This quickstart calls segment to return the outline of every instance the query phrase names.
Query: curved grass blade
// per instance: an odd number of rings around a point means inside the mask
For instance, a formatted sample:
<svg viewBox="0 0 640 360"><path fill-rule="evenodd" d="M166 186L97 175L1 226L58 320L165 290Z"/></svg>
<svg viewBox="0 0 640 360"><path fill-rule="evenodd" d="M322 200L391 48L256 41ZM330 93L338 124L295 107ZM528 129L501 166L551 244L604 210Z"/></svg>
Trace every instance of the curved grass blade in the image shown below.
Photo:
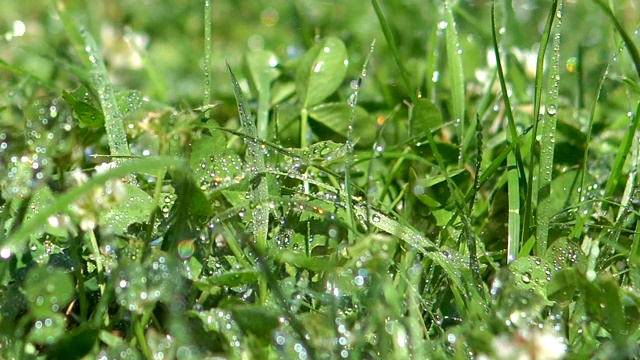
<svg viewBox="0 0 640 360"><path fill-rule="evenodd" d="M352 140L356 115L357 104L360 87L364 78L366 77L368 64L375 47L375 39L371 44L370 50L362 66L361 74L358 80L358 84L349 100L349 104L351 107L351 113L347 135L346 144L345 173L344 179L345 201L347 204L347 217L351 229L356 229L355 225L353 205L351 199L351 170L354 145ZM353 244L355 241L355 235L353 231L349 231L348 238L349 244Z"/></svg>
<svg viewBox="0 0 640 360"><path fill-rule="evenodd" d="M240 86L229 65L227 64L228 70L231 78L239 113L242 131L252 138L257 138L257 127L249 111ZM261 247L266 247L267 243L269 212L267 206L256 206L252 211L253 219L252 224L257 243ZM265 165L264 157L258 142L254 141L246 141L247 149L246 160L250 168L260 174L266 174L267 169ZM257 204L265 204L268 196L267 178L262 175L253 184L253 201Z"/></svg>
<svg viewBox="0 0 640 360"><path fill-rule="evenodd" d="M372 209L368 212L366 206L355 205L354 208L356 217L364 223L368 222L380 230L396 237L402 240L415 248L429 258L443 269L458 290L465 293L465 287L463 284L460 271L452 264L452 260L459 261L458 266L463 266L464 262L457 258L453 259L446 256L442 253L434 243L416 231L394 220L388 216L378 211ZM369 218L367 219L367 213L369 213Z"/></svg>
<svg viewBox="0 0 640 360"><path fill-rule="evenodd" d="M159 157L155 158L147 158L131 160L103 174L93 177L86 183L65 193L59 195L53 203L48 206L43 208L36 214L22 225L17 231L10 235L6 242L2 246L0 253L4 259L12 255L21 256L26 249L26 243L34 229L37 229L46 224L48 218L59 213L64 213L73 202L81 196L93 190L93 188L102 184L109 179L128 176L136 172L153 173L171 167L184 168L183 171L189 171L187 165L184 161L168 157Z"/></svg>

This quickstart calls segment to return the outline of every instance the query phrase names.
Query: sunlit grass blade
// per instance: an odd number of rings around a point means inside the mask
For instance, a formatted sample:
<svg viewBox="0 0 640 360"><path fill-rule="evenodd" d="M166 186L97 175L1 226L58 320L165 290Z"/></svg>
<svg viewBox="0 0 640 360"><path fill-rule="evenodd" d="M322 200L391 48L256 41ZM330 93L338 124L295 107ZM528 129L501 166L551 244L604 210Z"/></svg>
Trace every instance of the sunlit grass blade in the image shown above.
<svg viewBox="0 0 640 360"><path fill-rule="evenodd" d="M547 82L548 94L546 98L546 114L539 120L542 122L540 135L540 159L538 181L537 180L538 194L536 225L536 236L537 242L536 253L540 256L545 253L548 244L549 222L552 216L551 211L552 201L551 186L554 164L555 138L557 116L559 101L558 101L560 81L560 44L561 30L560 32L562 9L562 0L557 0L556 13L557 18L552 45L552 49L551 64Z"/></svg>
<svg viewBox="0 0 640 360"><path fill-rule="evenodd" d="M85 50L91 64L91 71L93 76L92 83L93 88L96 90L105 119L105 129L107 134L110 151L112 156L127 156L131 155L127 139L127 136L122 117L111 82L98 47L95 41L87 29L81 27L80 32L86 45ZM116 162L122 162L122 158L116 158ZM79 54L81 57L85 54Z"/></svg>
<svg viewBox="0 0 640 360"><path fill-rule="evenodd" d="M609 6L602 0L593 0L596 4L602 8L602 9L611 20L622 38L629 53L630 54L638 75L640 78L640 52L636 46L633 40L626 31L618 19Z"/></svg>
<svg viewBox="0 0 640 360"><path fill-rule="evenodd" d="M416 95L409 79L409 74L401 59L396 43L387 20L378 1L379 0L371 0L374 9L379 22L395 63L398 68L404 87L411 98L415 103Z"/></svg>
<svg viewBox="0 0 640 360"><path fill-rule="evenodd" d="M640 102L633 116L628 130L623 138L622 142L619 147L611 172L610 176L605 188L605 198L612 196L616 189L622 175L624 165L627 159L640 122Z"/></svg>
<svg viewBox="0 0 640 360"><path fill-rule="evenodd" d="M452 113L455 125L459 126L459 132L458 134L461 144L465 134L465 90L462 53L459 42L455 19L453 15L452 5L448 0L444 0L444 10L445 20L447 25L445 30L446 38L447 63L451 89ZM459 160L461 163L464 148L463 146L459 147L461 152Z"/></svg>
<svg viewBox="0 0 640 360"><path fill-rule="evenodd" d="M82 185L57 196L55 201L50 205L42 209L35 215L23 224L17 231L10 235L6 242L3 245L2 253L5 254L20 256L26 249L26 242L33 231L40 228L46 224L49 217L53 216L59 213L65 213L73 202L81 196L90 192L94 188L102 184L109 179L128 176L135 172L154 173L160 170L170 167L179 167L186 172L186 163L181 160L167 157L160 157L156 158L148 158L132 160L125 163L103 174L92 177L89 181Z"/></svg>
<svg viewBox="0 0 640 360"><path fill-rule="evenodd" d="M212 33L212 11L211 4L212 0L204 0L204 53L203 76L204 80L203 97L203 108L207 108L211 103L211 96L212 76L210 68L211 67L212 47L212 41L211 37ZM205 116L209 114L206 111Z"/></svg>
<svg viewBox="0 0 640 360"><path fill-rule="evenodd" d="M448 277L460 292L465 293L465 289L461 275L452 262L458 260L460 266L464 266L461 258L451 259L442 254L434 243L416 231L408 227L403 225L384 214L374 210L370 210L370 218L366 220L367 212L366 207L358 206L354 206L355 214L357 218L364 222L368 221L374 226L381 230L402 240L414 247L430 259L444 270Z"/></svg>
<svg viewBox="0 0 640 360"><path fill-rule="evenodd" d="M269 209L265 206L268 195L267 180L265 176L260 176L253 188L253 202L258 205L253 210L253 219L254 233L258 245L266 249L269 221ZM228 67L229 74L231 78L238 109L242 131L252 138L256 138L257 134L257 128L243 95L239 84L230 67ZM254 169L259 174L266 174L266 167L263 153L258 142L245 139L247 146L246 160L250 169Z"/></svg>
<svg viewBox="0 0 640 360"><path fill-rule="evenodd" d="M540 114L542 98L545 55L548 47L552 27L556 16L556 12L558 1L554 0L551 5L540 43L540 47L538 51L536 66L535 88L533 118L533 130L531 147L529 161L529 168L534 169L536 151L535 150ZM529 171L527 184L526 195L524 206L522 237L524 240L528 239L531 233L531 227L534 223L533 212L533 205L534 171Z"/></svg>

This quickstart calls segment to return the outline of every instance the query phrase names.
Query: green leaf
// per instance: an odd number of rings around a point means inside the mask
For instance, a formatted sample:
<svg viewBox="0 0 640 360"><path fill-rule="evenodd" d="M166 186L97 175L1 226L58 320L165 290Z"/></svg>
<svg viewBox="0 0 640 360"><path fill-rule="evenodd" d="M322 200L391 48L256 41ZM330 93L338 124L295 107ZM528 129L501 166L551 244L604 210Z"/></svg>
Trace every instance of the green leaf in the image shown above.
<svg viewBox="0 0 640 360"><path fill-rule="evenodd" d="M574 268L579 271L584 273L587 268L587 257L579 246L570 241L568 238L560 238L552 243L545 254L545 262L550 265L555 277L555 272L557 272L567 268Z"/></svg>
<svg viewBox="0 0 640 360"><path fill-rule="evenodd" d="M49 345L55 342L65 334L66 325L66 320L64 315L57 313L47 315L46 317L36 319L27 338L32 342L41 345Z"/></svg>
<svg viewBox="0 0 640 360"><path fill-rule="evenodd" d="M313 107L309 109L309 115L311 118L325 126L337 135L342 140L346 139L352 108L346 103L325 103ZM354 141L359 142L363 145L371 144L375 141L376 133L376 127L371 120L367 111L358 106L355 108L354 135Z"/></svg>
<svg viewBox="0 0 640 360"><path fill-rule="evenodd" d="M96 128L102 126L104 123L104 116L101 110L84 100L81 100L77 98L71 93L63 89L62 95L63 99L68 103L73 110L78 121L79 127L84 128L86 127L91 128Z"/></svg>
<svg viewBox="0 0 640 360"><path fill-rule="evenodd" d="M70 190L57 196L55 200L51 205L44 208L30 219L22 224L3 244L4 249L16 256L23 254L26 248L25 243L33 231L48 222L48 218L60 212L65 212L73 202L80 197L89 193L109 179L121 177L128 175L134 172L149 172L156 171L170 167L175 167L185 171L186 165L183 161L174 158L166 157L150 157L130 161L107 172L93 177L86 183Z"/></svg>
<svg viewBox="0 0 640 360"><path fill-rule="evenodd" d="M532 256L520 257L508 266L514 276L516 288L517 287L524 290L532 290L546 298L547 285L551 279L551 268L545 264L541 258Z"/></svg>
<svg viewBox="0 0 640 360"><path fill-rule="evenodd" d="M342 83L346 74L348 62L348 57L346 48L344 44L340 39L333 37L329 37L322 40L309 49L299 63L296 74L296 87L304 108L312 106L321 102L337 90Z"/></svg>
<svg viewBox="0 0 640 360"><path fill-rule="evenodd" d="M105 213L101 219L101 223L113 229L114 233L118 235L125 235L127 231L128 226L134 223L143 223L149 220L150 215L155 208L154 200L146 192L135 186L131 185L125 185L126 193L124 200L116 206L111 208Z"/></svg>
<svg viewBox="0 0 640 360"><path fill-rule="evenodd" d="M553 275L552 279L547 286L547 292L549 300L560 302L567 302L572 301L576 293L578 277L581 276L575 268L567 268L560 271Z"/></svg>
<svg viewBox="0 0 640 360"><path fill-rule="evenodd" d="M248 305L232 306L231 312L235 321L237 322L244 332L248 332L253 334L264 340L269 340L274 329L278 327L280 323L279 318L283 315L280 313L270 309L265 306Z"/></svg>
<svg viewBox="0 0 640 360"><path fill-rule="evenodd" d="M137 90L123 90L125 91L120 91L115 94L116 101L121 112L122 117L126 117L128 115L132 113L141 107L143 103L143 97L141 92Z"/></svg>
<svg viewBox="0 0 640 360"><path fill-rule="evenodd" d="M89 326L86 323L68 333L46 351L48 359L80 359L91 351L98 338L99 330Z"/></svg>
<svg viewBox="0 0 640 360"><path fill-rule="evenodd" d="M442 117L438 108L428 98L421 98L416 101L413 110L413 114L411 120L410 136L414 137L422 135L428 131L432 131L436 128L442 125Z"/></svg>
<svg viewBox="0 0 640 360"><path fill-rule="evenodd" d="M244 66L247 73L249 82L253 89L258 93L254 94L257 96L270 90L266 87L270 87L270 83L279 77L280 72L277 68L279 61L275 54L270 51L263 50L261 51L255 51L247 53L244 58Z"/></svg>
<svg viewBox="0 0 640 360"><path fill-rule="evenodd" d="M39 266L31 269L27 274L24 285L24 292L32 313L37 317L41 317L45 318L63 310L70 302L75 294L74 285L71 276L66 272L58 268L51 266Z"/></svg>

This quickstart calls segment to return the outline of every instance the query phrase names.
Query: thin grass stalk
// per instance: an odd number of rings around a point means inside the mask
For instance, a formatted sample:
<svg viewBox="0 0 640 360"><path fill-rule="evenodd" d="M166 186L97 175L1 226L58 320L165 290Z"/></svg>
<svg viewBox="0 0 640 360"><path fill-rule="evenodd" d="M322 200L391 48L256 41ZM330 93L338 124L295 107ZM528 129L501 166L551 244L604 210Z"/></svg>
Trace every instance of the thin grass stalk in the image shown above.
<svg viewBox="0 0 640 360"><path fill-rule="evenodd" d="M589 157L590 143L592 136L593 128L598 102L606 79L610 64L608 64L602 72L593 102L590 108L589 117L587 125L587 135L585 143L585 150L582 162L582 170L579 191L579 199L582 204L586 198L585 193L587 185L586 182L586 175L588 172L589 166L588 161ZM583 225L590 212L590 207L585 204L581 206L579 213L583 215L573 228L571 235L575 238L580 238L583 230Z"/></svg>
<svg viewBox="0 0 640 360"><path fill-rule="evenodd" d="M507 249L507 262L510 263L516 260L520 247L521 242L520 231L521 218L520 213L520 178L518 177L516 153L514 147L514 151L507 154L508 188L508 226ZM495 0L492 3L491 15L492 29L492 35L496 65L500 85L503 96L509 131L507 133L507 140L511 142L515 141L518 137L514 119L512 112L506 83L502 67L496 31L495 16Z"/></svg>
<svg viewBox="0 0 640 360"><path fill-rule="evenodd" d="M204 53L203 76L204 80L203 99L203 109L205 109L204 117L208 117L208 107L211 103L211 91L212 77L211 73L212 45L212 6L211 4L212 0L204 0Z"/></svg>

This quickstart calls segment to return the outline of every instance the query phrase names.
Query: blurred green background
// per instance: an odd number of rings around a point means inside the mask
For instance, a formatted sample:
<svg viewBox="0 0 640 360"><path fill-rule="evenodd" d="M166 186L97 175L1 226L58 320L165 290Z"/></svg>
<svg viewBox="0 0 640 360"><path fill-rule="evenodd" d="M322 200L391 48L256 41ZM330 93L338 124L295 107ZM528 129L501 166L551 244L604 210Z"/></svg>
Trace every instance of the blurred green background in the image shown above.
<svg viewBox="0 0 640 360"><path fill-rule="evenodd" d="M87 26L101 44L108 68L112 72L113 80L123 88L138 89L160 101L191 106L198 104L202 94L203 44L203 1L48 1L38 0L26 2L8 0L3 2L0 17L0 58L40 78L73 83L65 74L68 67L77 62L56 13L55 6L64 6L71 11L78 23ZM264 49L273 50L284 64L300 56L316 37L337 36L345 41L351 54L350 74L356 77L372 40L377 40L371 71L385 83L394 84L397 76L370 1L316 1L312 0L280 1L219 1L213 0L213 97L225 98L231 94L225 61L238 68L243 54L249 51ZM439 52L444 53L438 25L443 18L441 1L426 1L381 1L394 32L401 54L412 70L416 82L434 79L434 75L425 73L425 61L442 62ZM565 1L563 19L563 57L575 57L579 43L585 48L585 59L593 65L607 63L613 33L607 19L591 1ZM471 54L464 56L465 76L469 82L478 81L475 71L486 66L486 53L490 45L489 1L463 1L455 8L463 51ZM512 17L506 20L509 31L503 35L504 45L517 47L525 53L535 51L550 1L498 1L498 7L506 7ZM637 1L611 1L628 30L636 28L640 18ZM598 66L584 66L589 71L596 71Z"/></svg>

